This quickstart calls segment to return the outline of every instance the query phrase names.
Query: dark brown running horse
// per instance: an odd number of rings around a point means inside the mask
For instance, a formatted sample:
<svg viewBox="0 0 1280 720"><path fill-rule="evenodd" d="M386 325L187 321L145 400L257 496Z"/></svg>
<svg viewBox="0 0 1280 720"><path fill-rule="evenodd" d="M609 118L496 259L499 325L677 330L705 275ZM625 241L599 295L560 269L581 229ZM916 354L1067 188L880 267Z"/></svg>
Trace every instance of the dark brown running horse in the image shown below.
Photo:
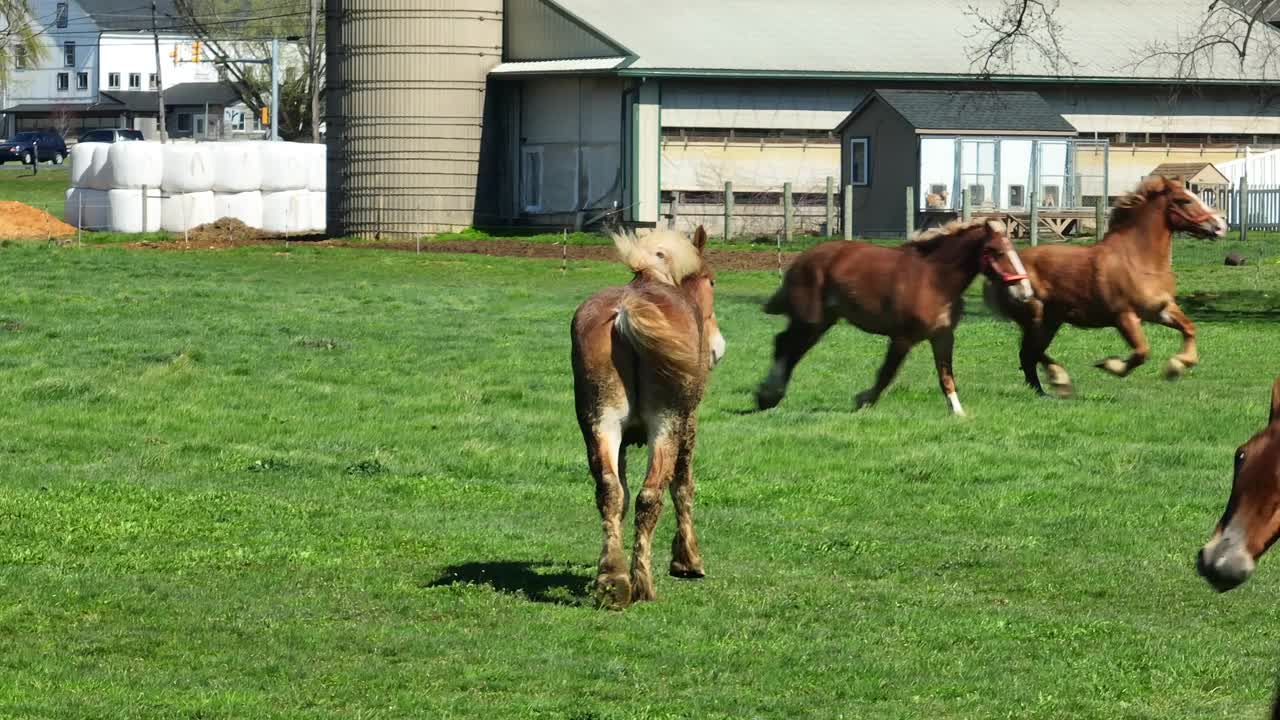
<svg viewBox="0 0 1280 720"><path fill-rule="evenodd" d="M1127 359L1112 356L1097 363L1097 367L1122 378L1147 361L1149 347L1141 326L1145 320L1178 330L1183 335L1183 347L1165 366L1165 377L1175 379L1199 362L1194 326L1175 302L1176 279L1171 267L1172 232L1183 231L1203 237L1223 236L1228 228L1225 221L1178 181L1150 177L1116 203L1105 238L1091 246L1045 245L1023 250L1022 257L1036 297L1028 303L1012 303L996 288L988 286L987 302L1001 314L1016 321L1023 329L1020 360L1026 382L1039 393L1044 393L1035 365L1041 364L1054 391L1064 397L1072 393L1071 379L1063 367L1047 354L1048 347L1064 322L1082 328L1116 327L1133 350Z"/></svg>
<svg viewBox="0 0 1280 720"><path fill-rule="evenodd" d="M689 579L705 575L692 520L694 489L692 466L698 408L710 369L724 355L725 345L713 309L714 276L703 255L707 233L699 226L692 243L677 232L662 231L644 237L614 235L623 260L635 274L630 284L598 291L578 308L571 325L576 411L596 489L596 502L602 519L603 541L595 587L603 604L619 608L656 597L651 569L651 541L662 507L664 494L669 486L678 518L669 573ZM630 499L625 476L625 446L649 445L649 463L644 484L636 500L635 537L630 574L626 570L622 544L622 522Z"/></svg>
<svg viewBox="0 0 1280 720"><path fill-rule="evenodd" d="M1253 574L1258 560L1280 536L1280 377L1272 386L1268 425L1237 449L1234 458L1234 475L1226 508L1209 540L1197 555L1197 568L1200 575L1220 592L1228 591L1244 583Z"/></svg>
<svg viewBox="0 0 1280 720"><path fill-rule="evenodd" d="M874 404L888 385L913 346L927 339L932 347L940 385L953 414L964 415L955 387L952 365L954 331L962 315L962 294L980 271L1006 288L1014 299L1029 298L1032 291L1019 258L1000 221L955 222L922 234L899 248L847 241L825 242L806 251L787 269L782 286L764 307L766 313L787 315L789 326L775 337L774 364L755 395L760 409L774 408L782 399L796 365L832 325L842 318L866 332L890 337L888 351L873 387L855 396L857 409Z"/></svg>

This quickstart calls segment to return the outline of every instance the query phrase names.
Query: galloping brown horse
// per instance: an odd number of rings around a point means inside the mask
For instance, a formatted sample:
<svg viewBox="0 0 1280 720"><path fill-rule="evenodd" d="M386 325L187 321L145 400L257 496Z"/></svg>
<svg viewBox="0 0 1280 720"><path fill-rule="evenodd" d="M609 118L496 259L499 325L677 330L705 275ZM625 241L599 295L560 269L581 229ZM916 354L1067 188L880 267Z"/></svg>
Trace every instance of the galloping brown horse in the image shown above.
<svg viewBox="0 0 1280 720"><path fill-rule="evenodd" d="M1015 299L1030 298L1031 290L1024 269L1002 222L980 221L950 223L942 228L920 234L914 240L896 248L846 241L825 242L804 252L788 269L781 287L764 307L766 313L788 315L789 325L775 337L774 364L755 395L760 409L772 408L781 401L796 364L841 317L864 331L890 337L888 352L873 387L855 396L857 409L876 403L913 346L926 339L931 342L940 385L953 413L963 415L952 371L953 334L962 314L962 294L979 272L1006 287Z"/></svg>
<svg viewBox="0 0 1280 720"><path fill-rule="evenodd" d="M1269 424L1236 450L1234 461L1234 475L1227 505L1210 539L1197 554L1197 570L1217 591L1226 592L1245 582L1254 572L1257 561L1280 536L1280 449L1280 377L1272 386Z"/></svg>
<svg viewBox="0 0 1280 720"><path fill-rule="evenodd" d="M692 462L696 430L696 414L710 369L723 355L726 347L713 310L714 276L703 255L707 233L699 226L692 242L674 232L657 232L640 239L628 234L613 236L623 260L635 274L630 284L598 291L577 309L571 327L576 411L596 489L596 498L603 525L603 543L595 586L604 604L619 607L655 597L651 568L651 542L668 486L676 508L677 526L669 573L690 579L705 575L692 520L694 489ZM630 575L625 570L622 546L622 521L630 500L625 475L625 446L648 444L650 465L636 503L636 531Z"/></svg>
<svg viewBox="0 0 1280 720"><path fill-rule="evenodd" d="M1223 236L1227 223L1178 181L1149 177L1135 191L1120 199L1113 211L1109 230L1101 241L1090 246L1046 245L1024 250L1022 256L1036 296L1029 303L1012 303L994 287L988 286L987 300L999 313L1019 323L1023 330L1020 359L1026 382L1039 393L1044 394L1035 365L1043 365L1051 385L1061 397L1072 394L1071 379L1063 367L1047 354L1047 348L1064 322L1082 328L1116 327L1133 350L1128 358L1108 357L1096 366L1122 378L1146 361L1149 348L1140 324L1145 320L1179 330L1183 337L1183 349L1168 361L1164 376L1174 380L1199 361L1194 326L1175 302L1175 276L1171 269L1172 232L1181 230L1203 237Z"/></svg>

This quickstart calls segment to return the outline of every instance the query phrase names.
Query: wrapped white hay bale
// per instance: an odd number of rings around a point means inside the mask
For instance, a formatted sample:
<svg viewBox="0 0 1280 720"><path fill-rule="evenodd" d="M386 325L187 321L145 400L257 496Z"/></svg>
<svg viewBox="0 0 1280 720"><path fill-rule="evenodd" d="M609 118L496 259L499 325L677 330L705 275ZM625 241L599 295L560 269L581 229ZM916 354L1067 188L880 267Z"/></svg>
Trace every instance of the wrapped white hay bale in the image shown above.
<svg viewBox="0 0 1280 720"><path fill-rule="evenodd" d="M323 192L327 189L327 149L325 144L306 144L307 152L308 177L307 190Z"/></svg>
<svg viewBox="0 0 1280 720"><path fill-rule="evenodd" d="M157 187L145 190L139 189L113 189L108 191L109 217L109 226L112 231L125 233L156 232L161 228L162 211L161 190ZM143 143L135 142L116 143L116 145L137 145Z"/></svg>
<svg viewBox="0 0 1280 720"><path fill-rule="evenodd" d="M308 198L310 192L303 190L288 190L272 193L262 192L262 220L261 229L275 233L301 234L312 231L311 207Z"/></svg>
<svg viewBox="0 0 1280 720"><path fill-rule="evenodd" d="M214 170L212 154L207 144L169 144L164 146L163 175L162 187L166 194L185 194L212 191L214 183Z"/></svg>
<svg viewBox="0 0 1280 720"><path fill-rule="evenodd" d="M93 143L91 166L82 177L88 188L105 191L112 189L113 178L110 157L111 144L105 143Z"/></svg>
<svg viewBox="0 0 1280 720"><path fill-rule="evenodd" d="M307 152L303 144L286 142L261 142L260 146L262 171L261 190L265 193L300 190L307 190L309 172Z"/></svg>
<svg viewBox="0 0 1280 720"><path fill-rule="evenodd" d="M63 219L69 224L87 230L108 230L110 221L108 192L87 188L69 188L66 193ZM87 155L92 156L92 151Z"/></svg>
<svg viewBox="0 0 1280 720"><path fill-rule="evenodd" d="M169 232L181 233L203 224L210 223L217 219L215 212L215 194L211 191L189 193L170 195L163 198L161 228Z"/></svg>
<svg viewBox="0 0 1280 720"><path fill-rule="evenodd" d="M71 149L69 157L69 172L71 187L76 188L92 188L94 184L94 160L96 148L100 147L110 150L104 143L79 143Z"/></svg>
<svg viewBox="0 0 1280 720"><path fill-rule="evenodd" d="M257 147L264 143L236 142L234 143L217 143L211 145L214 175L212 189L217 193L230 194L261 191L262 177L261 155Z"/></svg>
<svg viewBox="0 0 1280 720"><path fill-rule="evenodd" d="M309 191L307 200L310 206L311 230L315 232L323 233L327 231L327 193L322 191Z"/></svg>
<svg viewBox="0 0 1280 720"><path fill-rule="evenodd" d="M237 193L214 193L214 219L230 218L238 220L250 227L259 229L263 228L263 196L261 192L253 191Z"/></svg>
<svg viewBox="0 0 1280 720"><path fill-rule="evenodd" d="M111 175L111 189L159 188L162 184L164 169L164 155L161 143L145 141L115 142L109 145L109 160Z"/></svg>

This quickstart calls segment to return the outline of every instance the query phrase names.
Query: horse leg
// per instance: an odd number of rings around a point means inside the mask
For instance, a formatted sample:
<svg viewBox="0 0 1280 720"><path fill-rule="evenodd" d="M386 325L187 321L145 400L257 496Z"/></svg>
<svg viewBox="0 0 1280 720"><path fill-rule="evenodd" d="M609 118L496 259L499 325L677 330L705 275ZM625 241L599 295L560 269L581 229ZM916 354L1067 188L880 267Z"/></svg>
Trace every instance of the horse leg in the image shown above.
<svg viewBox="0 0 1280 720"><path fill-rule="evenodd" d="M1047 354L1047 349L1061 327L1062 322L1058 320L1050 320L1044 322L1040 325L1036 334L1037 357L1032 361L1037 362L1044 367L1050 386L1058 397L1063 398L1070 397L1073 393L1073 387L1071 379L1064 367ZM1034 367L1030 370L1035 373Z"/></svg>
<svg viewBox="0 0 1280 720"><path fill-rule="evenodd" d="M695 488L692 472L692 463L696 432L696 419L689 418L677 443L678 452L670 490L676 514L677 527L672 546L672 553L669 571L672 576L683 578L702 578L705 573L695 533L692 513Z"/></svg>
<svg viewBox="0 0 1280 720"><path fill-rule="evenodd" d="M1115 356L1109 357L1100 362L1096 366L1118 377L1125 377L1138 367L1146 362L1149 352L1149 347L1141 327L1141 321L1135 313L1127 311L1118 316L1116 326L1120 333L1133 349L1129 358L1123 360Z"/></svg>
<svg viewBox="0 0 1280 720"><path fill-rule="evenodd" d="M952 362L954 342L954 328L947 328L929 339L933 353L940 386L953 414L959 416L965 415L957 394Z"/></svg>
<svg viewBox="0 0 1280 720"><path fill-rule="evenodd" d="M622 474L621 422L602 422L594 427L588 440L588 463L596 484L596 500L602 523L603 540L596 581L597 598L602 605L622 608L630 604L631 586L622 549L622 522L626 508L625 480Z"/></svg>
<svg viewBox="0 0 1280 720"><path fill-rule="evenodd" d="M833 323L824 320L821 324L812 324L796 319L791 319L787 328L775 337L774 363L766 377L757 390L756 397L758 409L765 410L777 406L782 400L794 368L802 358L820 339Z"/></svg>
<svg viewBox="0 0 1280 720"><path fill-rule="evenodd" d="M643 487L637 496L635 514L635 535L631 571L631 602L650 600L656 598L651 567L652 537L662 509L663 495L670 484L678 451L677 433L680 429L672 419L657 420L661 424L652 430L648 441L649 449L649 465Z"/></svg>
<svg viewBox="0 0 1280 720"><path fill-rule="evenodd" d="M1183 345L1182 350L1168 361L1164 371L1165 379L1174 380L1180 377L1191 367L1199 363L1199 358L1196 342L1196 331L1194 325L1175 303L1171 302L1153 319L1161 325L1177 330L1183 335Z"/></svg>
<svg viewBox="0 0 1280 720"><path fill-rule="evenodd" d="M1037 394L1042 395L1046 394L1039 378L1036 365L1042 354L1040 347L1041 343L1038 330L1033 327L1024 327L1022 337L1019 356L1021 368L1024 374L1025 381Z"/></svg>
<svg viewBox="0 0 1280 720"><path fill-rule="evenodd" d="M884 390L891 383L902 363L915 343L907 338L891 338L886 356L878 372L876 382L872 388L857 394L855 398L855 408L858 409L875 404Z"/></svg>

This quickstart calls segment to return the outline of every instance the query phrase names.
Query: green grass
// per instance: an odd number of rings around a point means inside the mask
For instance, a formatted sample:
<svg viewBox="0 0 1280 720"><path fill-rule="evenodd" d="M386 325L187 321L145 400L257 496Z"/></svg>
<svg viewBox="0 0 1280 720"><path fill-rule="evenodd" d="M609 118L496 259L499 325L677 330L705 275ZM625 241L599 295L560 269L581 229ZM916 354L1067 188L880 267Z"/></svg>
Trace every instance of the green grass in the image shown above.
<svg viewBox="0 0 1280 720"><path fill-rule="evenodd" d="M995 322L974 297L959 332L956 364L968 420L947 418L927 348L918 348L877 408L854 414L851 395L869 384L885 342L842 326L799 367L789 397L774 412L746 413L780 322L757 309L778 280L770 273L722 273L716 306L729 346L702 409L697 461L697 523L709 576L698 583L658 577L658 600L620 613L594 610L584 596L601 539L573 408L566 327L575 305L597 288L626 279L620 266L435 255L310 248L161 253L12 243L0 248L0 473L0 716L18 718L997 718L1262 718L1280 662L1280 575L1265 561L1250 585L1218 596L1195 576L1191 559L1226 502L1232 450L1260 426L1277 366L1280 271L1264 245L1180 241L1176 251L1185 308L1199 324L1204 364L1176 385L1158 379L1159 365L1178 345L1174 332L1152 327L1153 363L1125 381L1101 375L1090 363L1124 348L1115 332L1064 330L1054 352L1075 375L1079 396L1068 401L1037 400L1020 384L1014 327ZM673 520L669 502L656 536L655 568L665 569ZM1269 261L1242 269L1221 267L1221 254L1234 249ZM643 456L633 450L632 483L639 483Z"/></svg>
<svg viewBox="0 0 1280 720"><path fill-rule="evenodd" d="M66 191L69 186L68 170L65 166L59 167L46 164L40 165L37 173L33 175L29 166L23 166L13 163L7 163L0 167L0 199L19 201L34 206L52 213L55 217L62 218Z"/></svg>

